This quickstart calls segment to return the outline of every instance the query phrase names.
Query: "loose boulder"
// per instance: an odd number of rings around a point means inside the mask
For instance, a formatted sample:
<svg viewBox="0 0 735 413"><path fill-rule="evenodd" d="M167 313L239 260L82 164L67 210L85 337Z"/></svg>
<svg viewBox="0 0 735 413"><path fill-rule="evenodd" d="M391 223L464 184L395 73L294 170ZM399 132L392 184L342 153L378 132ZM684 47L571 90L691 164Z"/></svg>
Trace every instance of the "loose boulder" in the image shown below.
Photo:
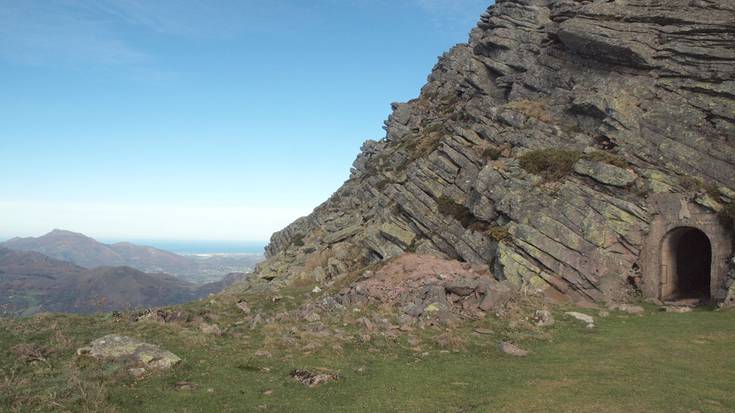
<svg viewBox="0 0 735 413"><path fill-rule="evenodd" d="M555 320L551 312L547 310L538 310L534 312L533 319L534 322L537 326L542 327L550 326L554 324Z"/></svg>
<svg viewBox="0 0 735 413"><path fill-rule="evenodd" d="M509 342L501 342L499 345L499 349L504 353L516 357L524 357L528 356L529 352Z"/></svg>
<svg viewBox="0 0 735 413"><path fill-rule="evenodd" d="M594 319L593 317L586 314L581 313L577 312L567 312L564 314L584 323L586 323L588 328L590 328L594 327Z"/></svg>
<svg viewBox="0 0 735 413"><path fill-rule="evenodd" d="M105 336L91 342L89 347L84 347L77 350L77 354L81 356L89 356L101 360L132 360L145 368L165 370L170 368L180 363L181 359L176 355L169 351L162 349L158 346L141 341L130 337L112 334Z"/></svg>
<svg viewBox="0 0 735 413"><path fill-rule="evenodd" d="M618 305L613 305L609 307L612 310L618 311L626 313L633 315L642 315L645 313L645 309L642 307L637 305L621 304L616 304Z"/></svg>

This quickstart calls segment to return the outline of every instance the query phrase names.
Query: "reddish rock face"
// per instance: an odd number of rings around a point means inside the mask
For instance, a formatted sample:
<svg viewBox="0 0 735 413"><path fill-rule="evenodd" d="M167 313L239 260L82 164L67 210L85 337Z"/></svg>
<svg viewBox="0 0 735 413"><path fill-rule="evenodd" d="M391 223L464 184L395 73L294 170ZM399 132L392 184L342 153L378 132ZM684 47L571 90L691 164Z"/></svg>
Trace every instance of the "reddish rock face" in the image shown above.
<svg viewBox="0 0 735 413"><path fill-rule="evenodd" d="M497 281L484 266L471 264L424 255L405 254L388 261L377 270L366 272L361 279L341 292L336 301L344 304L385 304L399 308L401 323L410 325L420 320L445 324L451 324L457 321L456 314L461 314L468 317L481 317L482 313L496 310L509 301L516 292L512 285Z"/></svg>

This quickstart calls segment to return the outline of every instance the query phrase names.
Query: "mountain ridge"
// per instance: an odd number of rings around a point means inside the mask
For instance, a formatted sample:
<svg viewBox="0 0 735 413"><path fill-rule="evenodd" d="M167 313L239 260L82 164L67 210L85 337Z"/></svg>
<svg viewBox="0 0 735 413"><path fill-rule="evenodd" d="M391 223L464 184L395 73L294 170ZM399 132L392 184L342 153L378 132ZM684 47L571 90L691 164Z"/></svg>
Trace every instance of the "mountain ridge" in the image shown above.
<svg viewBox="0 0 735 413"><path fill-rule="evenodd" d="M83 234L61 229L55 229L50 232L39 237L16 237L0 244L10 249L39 252L50 257L71 262L86 268L92 268L104 266L128 266L146 272L164 272L176 274L188 274L197 272L197 265L195 261L177 254L148 246L140 246L132 243L122 242L111 244L105 244Z"/></svg>
<svg viewBox="0 0 735 413"><path fill-rule="evenodd" d="M243 273L229 275L219 282L197 285L164 273L147 273L128 267L98 267L89 269L61 260L57 260L34 251L17 251L0 246L0 315L25 316L41 312L90 313L135 309L181 304L203 298L219 291L247 276Z"/></svg>

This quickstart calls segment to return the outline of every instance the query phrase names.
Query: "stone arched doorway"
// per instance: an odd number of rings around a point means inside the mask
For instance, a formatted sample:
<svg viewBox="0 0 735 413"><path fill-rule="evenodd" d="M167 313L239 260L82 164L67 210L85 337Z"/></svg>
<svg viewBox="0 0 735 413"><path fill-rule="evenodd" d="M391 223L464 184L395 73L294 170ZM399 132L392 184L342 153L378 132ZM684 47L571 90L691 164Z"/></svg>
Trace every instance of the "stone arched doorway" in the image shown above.
<svg viewBox="0 0 735 413"><path fill-rule="evenodd" d="M686 298L708 299L715 302L723 300L727 294L727 282L729 267L729 259L733 254L733 242L732 235L727 228L723 226L717 214L692 202L683 194L652 194L649 198L649 210L652 216L648 233L643 242L639 259L642 281L641 288L646 296L663 300Z"/></svg>
<svg viewBox="0 0 735 413"><path fill-rule="evenodd" d="M704 232L696 228L690 227L678 227L669 232L662 240L661 251L661 298L666 299L682 299L695 298L705 301L710 299L712 271L712 245L710 240Z"/></svg>

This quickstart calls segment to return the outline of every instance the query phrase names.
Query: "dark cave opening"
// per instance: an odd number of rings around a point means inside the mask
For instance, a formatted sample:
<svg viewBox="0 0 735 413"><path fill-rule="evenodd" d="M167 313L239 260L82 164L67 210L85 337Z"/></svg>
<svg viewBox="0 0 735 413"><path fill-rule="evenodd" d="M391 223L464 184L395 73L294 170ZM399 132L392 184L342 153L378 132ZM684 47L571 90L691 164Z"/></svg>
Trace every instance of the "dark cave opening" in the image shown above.
<svg viewBox="0 0 735 413"><path fill-rule="evenodd" d="M675 292L676 298L693 298L710 299L710 283L712 264L712 248L709 238L700 230L693 228L679 228L673 236L672 250L675 261L675 281L676 287Z"/></svg>

